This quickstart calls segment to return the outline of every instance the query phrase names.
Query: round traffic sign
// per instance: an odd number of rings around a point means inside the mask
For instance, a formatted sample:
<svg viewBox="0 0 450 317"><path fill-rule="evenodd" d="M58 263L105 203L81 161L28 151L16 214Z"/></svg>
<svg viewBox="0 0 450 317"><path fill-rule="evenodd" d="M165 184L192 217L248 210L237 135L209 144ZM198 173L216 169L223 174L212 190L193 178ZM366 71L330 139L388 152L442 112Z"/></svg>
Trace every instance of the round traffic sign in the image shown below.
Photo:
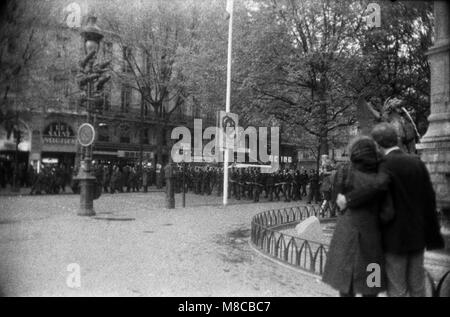
<svg viewBox="0 0 450 317"><path fill-rule="evenodd" d="M79 127L78 132L78 140L80 144L81 145L85 147L92 145L95 139L95 129L92 125L88 123L84 123Z"/></svg>

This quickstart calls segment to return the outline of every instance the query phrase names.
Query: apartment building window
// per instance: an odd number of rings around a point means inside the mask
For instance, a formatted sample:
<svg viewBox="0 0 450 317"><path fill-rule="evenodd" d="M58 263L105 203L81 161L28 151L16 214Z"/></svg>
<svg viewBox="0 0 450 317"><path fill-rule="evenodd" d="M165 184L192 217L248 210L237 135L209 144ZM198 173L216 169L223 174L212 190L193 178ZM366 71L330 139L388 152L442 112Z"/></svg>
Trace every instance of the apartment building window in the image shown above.
<svg viewBox="0 0 450 317"><path fill-rule="evenodd" d="M142 143L147 145L150 144L149 133L149 129L147 128L142 131L143 135L142 133Z"/></svg>
<svg viewBox="0 0 450 317"><path fill-rule="evenodd" d="M121 112L124 113L128 113L130 108L131 100L131 88L128 86L124 86L122 87L121 96Z"/></svg>
<svg viewBox="0 0 450 317"><path fill-rule="evenodd" d="M130 73L132 72L132 70L130 66L130 63L132 63L132 52L131 48L127 47L123 47L123 53L122 51L123 57L123 69L122 67L123 72Z"/></svg>
<svg viewBox="0 0 450 317"><path fill-rule="evenodd" d="M130 137L128 136L121 136L120 139L120 143L128 143L126 144L130 143Z"/></svg>
<svg viewBox="0 0 450 317"><path fill-rule="evenodd" d="M109 142L109 127L106 125L100 125L98 129L98 141L101 142Z"/></svg>
<svg viewBox="0 0 450 317"><path fill-rule="evenodd" d="M130 126L126 125L122 125L120 128L120 143L130 143L130 135L131 133Z"/></svg>

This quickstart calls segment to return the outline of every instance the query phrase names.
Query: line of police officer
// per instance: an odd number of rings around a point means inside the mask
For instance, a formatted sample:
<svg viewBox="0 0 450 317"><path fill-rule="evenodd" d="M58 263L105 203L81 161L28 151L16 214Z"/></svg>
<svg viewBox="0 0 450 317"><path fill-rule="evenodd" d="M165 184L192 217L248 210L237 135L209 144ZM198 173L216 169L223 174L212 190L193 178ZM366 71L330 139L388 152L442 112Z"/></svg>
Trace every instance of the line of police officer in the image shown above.
<svg viewBox="0 0 450 317"><path fill-rule="evenodd" d="M320 188L324 178L312 169L309 174L305 170L281 169L274 173L261 173L259 168L236 168L232 167L230 173L228 196L238 200L247 199L258 202L263 194L265 198L271 201L282 199L287 202L300 200L306 196L308 203L314 202L320 203L323 197ZM97 191L109 193L139 192L142 188L143 192L147 192L149 187L155 185L159 189L165 186L164 170L159 164L154 168L148 166L141 169L135 166L125 166L94 164L93 171L97 181ZM220 197L223 193L223 167L212 166L174 165L174 185L176 194L182 192L184 183L186 192L202 195L210 195L215 194ZM31 190L31 194L40 194L44 192L50 194L65 192L66 185L70 185L74 193L79 193L78 183L74 177L78 170L67 169L60 166L50 166L42 166L39 173L34 172ZM183 180L183 168L184 170L184 181Z"/></svg>
<svg viewBox="0 0 450 317"><path fill-rule="evenodd" d="M98 164L94 166L94 175L97 180L97 184L101 185L103 192L113 194L117 192L121 193L126 192L139 192L142 188L144 192L148 192L148 188L156 184L156 188L161 189L165 184L164 175L164 171L159 163L155 168L150 166L146 166L143 168L128 165L124 166L112 165L104 165Z"/></svg>
<svg viewBox="0 0 450 317"><path fill-rule="evenodd" d="M313 200L318 204L321 200L320 185L321 183L319 174L315 170L311 170L309 174L304 170L281 169L275 173L261 173L259 168L236 168L232 167L230 172L229 187L228 195L238 200L243 199L249 199L258 202L262 194L270 201L283 199L287 202L301 200L305 195L310 204ZM176 193L182 192L183 186L183 167L184 169L184 177L185 191L201 195L211 195L215 193L218 197L223 194L223 168L214 166L193 166L189 165L184 167L180 166L176 166L174 170L174 184ZM306 192L309 186L309 194Z"/></svg>
<svg viewBox="0 0 450 317"><path fill-rule="evenodd" d="M113 165L93 164L93 173L96 178L96 191L107 193L124 192L137 192L142 189L147 193L148 187L155 184L158 189L164 187L163 171L159 165L154 169L147 167L140 169L134 166L123 166ZM75 177L78 173L77 168L70 167L68 168L62 165L42 164L39 173L30 165L30 181L31 189L30 194L57 194L66 192L66 186L70 186L73 193L79 193L79 183Z"/></svg>

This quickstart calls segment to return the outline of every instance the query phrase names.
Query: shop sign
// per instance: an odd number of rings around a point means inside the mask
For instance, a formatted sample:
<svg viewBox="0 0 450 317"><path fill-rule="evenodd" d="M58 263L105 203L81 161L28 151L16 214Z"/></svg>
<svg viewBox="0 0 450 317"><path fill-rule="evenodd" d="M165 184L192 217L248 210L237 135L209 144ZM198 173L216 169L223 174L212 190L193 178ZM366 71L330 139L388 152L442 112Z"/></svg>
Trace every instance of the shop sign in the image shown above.
<svg viewBox="0 0 450 317"><path fill-rule="evenodd" d="M44 144L55 145L76 145L76 140L75 135L72 128L67 124L63 122L54 122L47 126L43 133L42 139Z"/></svg>

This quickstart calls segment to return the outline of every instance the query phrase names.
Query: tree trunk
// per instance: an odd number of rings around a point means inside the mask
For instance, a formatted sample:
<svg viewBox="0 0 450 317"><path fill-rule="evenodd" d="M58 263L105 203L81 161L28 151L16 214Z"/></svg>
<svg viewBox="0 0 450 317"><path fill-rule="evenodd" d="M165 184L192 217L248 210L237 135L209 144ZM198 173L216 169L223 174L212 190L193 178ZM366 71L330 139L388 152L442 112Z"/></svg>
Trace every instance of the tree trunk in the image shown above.
<svg viewBox="0 0 450 317"><path fill-rule="evenodd" d="M329 155L329 150L328 137L327 133L323 133L321 137L320 136L319 157L324 154Z"/></svg>
<svg viewBox="0 0 450 317"><path fill-rule="evenodd" d="M319 160L322 154L329 154L328 135L328 126L327 105L328 107L327 93L325 88L321 88L316 95L318 99L318 104L320 108L319 117L320 134L319 141Z"/></svg>

